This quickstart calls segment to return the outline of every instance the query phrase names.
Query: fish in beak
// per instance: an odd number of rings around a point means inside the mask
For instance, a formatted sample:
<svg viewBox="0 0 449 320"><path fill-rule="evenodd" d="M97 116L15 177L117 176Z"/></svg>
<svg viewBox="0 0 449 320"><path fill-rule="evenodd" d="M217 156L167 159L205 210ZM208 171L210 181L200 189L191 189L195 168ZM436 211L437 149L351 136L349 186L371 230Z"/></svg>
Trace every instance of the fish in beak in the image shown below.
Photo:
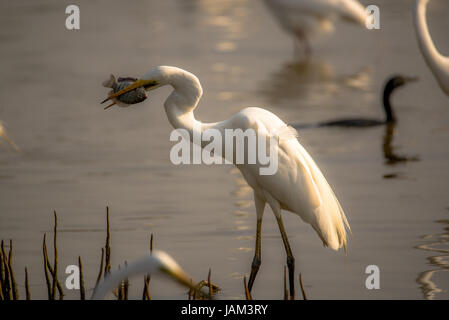
<svg viewBox="0 0 449 320"><path fill-rule="evenodd" d="M156 85L156 81L152 80L140 80L133 78L128 77L126 78L120 78L119 77L117 81L112 74L109 79L103 82L103 86L113 89L110 92L108 97L100 103L104 103L107 101L112 100L112 103L103 109L107 109L116 104L124 107L133 104L139 103L147 99L148 95L146 90L151 87Z"/></svg>

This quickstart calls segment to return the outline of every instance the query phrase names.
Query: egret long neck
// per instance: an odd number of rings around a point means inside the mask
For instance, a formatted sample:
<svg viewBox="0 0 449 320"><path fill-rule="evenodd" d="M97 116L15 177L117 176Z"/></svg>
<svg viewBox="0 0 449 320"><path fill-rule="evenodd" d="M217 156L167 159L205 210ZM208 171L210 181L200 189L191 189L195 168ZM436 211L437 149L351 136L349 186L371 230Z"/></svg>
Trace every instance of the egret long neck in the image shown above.
<svg viewBox="0 0 449 320"><path fill-rule="evenodd" d="M167 99L164 104L165 110L169 121L175 129L183 129L187 130L192 138L194 133L200 133L209 128L213 127L216 123L203 123L200 121L196 120L193 112L195 109L202 95L202 87L197 77L190 73L179 69L179 71L172 74L166 78L164 84L171 85L174 90Z"/></svg>
<svg viewBox="0 0 449 320"><path fill-rule="evenodd" d="M429 0L417 0L414 13L415 27L419 46L424 57L427 63L437 78L439 78L439 82L443 78L449 78L449 58L442 55L438 52L430 35L426 19L426 6Z"/></svg>

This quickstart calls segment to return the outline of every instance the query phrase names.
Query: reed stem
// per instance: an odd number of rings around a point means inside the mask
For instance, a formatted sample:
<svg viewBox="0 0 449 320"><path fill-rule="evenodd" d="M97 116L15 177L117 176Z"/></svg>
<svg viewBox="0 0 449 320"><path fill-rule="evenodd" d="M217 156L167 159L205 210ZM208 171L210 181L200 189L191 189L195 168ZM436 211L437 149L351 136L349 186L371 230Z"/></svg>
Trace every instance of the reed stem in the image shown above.
<svg viewBox="0 0 449 320"><path fill-rule="evenodd" d="M104 259L105 253L105 249L103 248L101 248L101 260L100 267L96 282L93 293L94 291L94 294L101 280L103 273Z"/></svg>
<svg viewBox="0 0 449 320"><path fill-rule="evenodd" d="M106 210L106 222L107 226L106 235L106 242L105 246L106 262L104 272L105 276L110 273L111 267L110 262L111 258L110 241L110 223L109 212L109 208L107 205Z"/></svg>
<svg viewBox="0 0 449 320"><path fill-rule="evenodd" d="M80 281L80 300L85 300L85 289L84 285L83 268L81 258L79 255L78 260L79 271Z"/></svg>
<svg viewBox="0 0 449 320"><path fill-rule="evenodd" d="M300 272L299 277L300 287L302 292L303 298L303 300L308 300L306 293L304 289L302 278L302 274Z"/></svg>
<svg viewBox="0 0 449 320"><path fill-rule="evenodd" d="M13 249L12 241L10 238L10 244L8 262L8 266L10 274L10 280L12 291L13 300L19 300L19 295L15 278L14 273L12 261Z"/></svg>
<svg viewBox="0 0 449 320"><path fill-rule="evenodd" d="M26 296L26 300L31 300L31 298L29 286L29 280L27 268L25 266L25 286Z"/></svg>
<svg viewBox="0 0 449 320"><path fill-rule="evenodd" d="M49 268L48 270L49 265L48 258L46 243L46 235L44 232L43 243L43 253L44 267L44 271L46 282L47 287L48 297L49 300L53 300L52 289L52 287L50 283L49 272Z"/></svg>
<svg viewBox="0 0 449 320"><path fill-rule="evenodd" d="M2 240L0 245L3 259L2 259L4 275L3 282L3 296L4 300L12 300L11 291L10 275L8 257L5 250L4 245L4 241Z"/></svg>

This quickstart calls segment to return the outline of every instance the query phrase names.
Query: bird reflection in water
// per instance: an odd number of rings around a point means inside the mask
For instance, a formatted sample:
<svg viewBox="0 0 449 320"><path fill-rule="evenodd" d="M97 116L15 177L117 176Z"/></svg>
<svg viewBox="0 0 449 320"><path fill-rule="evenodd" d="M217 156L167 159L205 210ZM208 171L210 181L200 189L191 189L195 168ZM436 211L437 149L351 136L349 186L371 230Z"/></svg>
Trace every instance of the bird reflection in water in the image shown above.
<svg viewBox="0 0 449 320"><path fill-rule="evenodd" d="M385 116L379 119L363 118L355 118L336 119L310 124L299 124L293 125L294 128L299 129L318 128L323 127L355 129L373 128L374 127L384 126L385 132L382 142L382 149L385 160L385 164L390 165L412 161L417 161L420 159L416 156L406 156L397 154L393 145L393 141L397 122L397 118L394 111L391 101L392 95L397 89L402 87L406 84L417 81L417 78L400 75L396 75L389 78L385 83L382 95L382 105ZM385 174L383 178L395 178L399 176L396 174Z"/></svg>
<svg viewBox="0 0 449 320"><path fill-rule="evenodd" d="M315 60L307 61L294 61L283 64L280 70L272 74L267 84L263 86L263 93L269 98L270 102L275 104L279 101L296 99L300 97L313 96L320 94L325 96L334 91L333 89L332 80L334 77L334 71L332 65L323 61ZM318 92L312 92L315 87ZM315 85L319 82L320 86Z"/></svg>
<svg viewBox="0 0 449 320"><path fill-rule="evenodd" d="M297 106L296 102L300 100L302 104L308 103L316 105L324 103L328 103L330 97L335 97L344 93L343 89L349 89L354 91L368 92L370 87L373 69L371 66L365 66L353 73L345 75L337 75L332 64L328 61L316 58L312 58L307 60L293 60L283 63L278 70L272 73L268 79L262 82L259 93L267 99L270 104L285 107L285 105Z"/></svg>
<svg viewBox="0 0 449 320"><path fill-rule="evenodd" d="M394 165L398 163L402 163L412 161L419 161L419 156L410 156L400 155L395 152L395 148L393 145L393 141L395 133L396 127L396 123L387 123L385 126L385 133L383 139L383 143L382 147L385 160L385 164L390 165ZM384 175L384 178L392 178L397 177L394 175Z"/></svg>
<svg viewBox="0 0 449 320"><path fill-rule="evenodd" d="M432 300L438 297L441 298L443 293L448 291L447 288L442 288L440 284L444 281L437 281L435 274L441 276L441 273L449 272L449 219L435 221L443 226L444 233L426 235L421 238L427 243L425 243L416 247L418 249L427 251L433 253L434 255L427 257L427 259L432 269L420 273L417 278L416 281L419 285L425 300ZM445 281L446 285L449 282Z"/></svg>

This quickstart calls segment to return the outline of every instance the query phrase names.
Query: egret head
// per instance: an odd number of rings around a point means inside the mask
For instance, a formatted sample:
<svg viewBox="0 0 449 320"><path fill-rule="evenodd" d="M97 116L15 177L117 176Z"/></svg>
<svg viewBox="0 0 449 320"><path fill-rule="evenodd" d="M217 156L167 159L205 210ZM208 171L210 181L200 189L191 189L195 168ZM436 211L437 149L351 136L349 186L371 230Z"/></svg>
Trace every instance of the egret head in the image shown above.
<svg viewBox="0 0 449 320"><path fill-rule="evenodd" d="M106 107L106 109L115 104L121 107L127 107L131 105L131 104L121 101L120 97L134 90L139 89L143 89L147 91L153 90L157 88L166 84L168 77L169 79L174 70L179 68L172 67L160 66L152 69L146 73L140 78L136 79L127 86L118 90L112 90L109 95L102 103L111 100L113 103ZM113 88L112 80L108 80L103 83L103 86L107 82L107 86ZM125 79L131 79L130 77Z"/></svg>
<svg viewBox="0 0 449 320"><path fill-rule="evenodd" d="M132 276L151 273L160 272L167 275L178 282L187 287L193 288L191 277L187 274L171 256L162 251L155 251L150 255L146 256L136 261L129 264L123 268L108 275L103 282L98 285L93 294L92 299L96 300L99 299L103 299L110 290L119 285L121 281Z"/></svg>
<svg viewBox="0 0 449 320"><path fill-rule="evenodd" d="M192 104L197 103L202 94L202 89L198 78L193 74L179 68L170 66L159 66L153 68L138 79L126 78L122 78L128 81L131 79L135 81L129 81L126 85L121 84L117 86L112 84L112 80L108 80L103 83L104 86L113 88L109 95L102 103L111 100L113 103L105 108L106 109L115 104L116 104L122 107L126 107L142 101L147 98L139 99L142 95L142 88L147 92L168 84L170 84L175 90L182 91L184 97ZM129 100L128 97L129 93L133 94ZM137 101L130 104L128 100ZM136 99L132 98L136 95Z"/></svg>
<svg viewBox="0 0 449 320"><path fill-rule="evenodd" d="M159 271L171 277L177 281L181 284L188 287L192 287L192 279L180 266L170 255L163 251L154 251L151 256L157 261Z"/></svg>

